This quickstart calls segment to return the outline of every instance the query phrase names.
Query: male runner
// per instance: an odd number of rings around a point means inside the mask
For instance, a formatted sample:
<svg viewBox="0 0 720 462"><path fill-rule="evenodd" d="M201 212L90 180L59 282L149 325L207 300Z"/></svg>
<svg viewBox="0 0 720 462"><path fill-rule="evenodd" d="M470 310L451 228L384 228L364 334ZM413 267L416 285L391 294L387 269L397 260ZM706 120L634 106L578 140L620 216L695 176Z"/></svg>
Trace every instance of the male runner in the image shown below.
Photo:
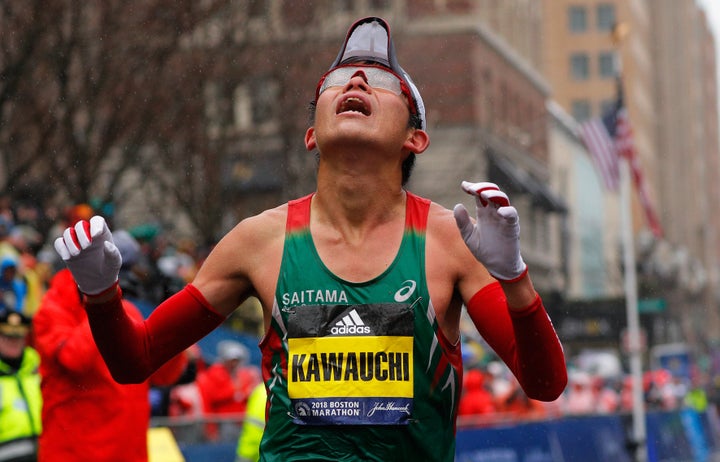
<svg viewBox="0 0 720 462"><path fill-rule="evenodd" d="M304 136L307 150L319 152L316 192L241 221L216 246L190 284L160 305L146 322L138 323L123 314L116 280L120 259L105 221L100 216L66 230L55 246L86 296L86 307L97 343L117 381L140 382L161 364L214 329L249 296L254 295L262 302L266 332L260 343L264 383L268 391L267 424L261 444L261 461L325 460L330 461L453 461L455 449L455 420L462 379L459 320L464 305L479 332L515 374L527 395L537 400L554 400L562 393L567 379L563 350L520 255L518 214L495 184L462 182L462 189L476 197L477 212L474 221L460 204L452 211L404 189L416 155L428 148L424 105L417 88L397 61L387 22L371 16L353 23L335 62L317 84L313 123Z"/></svg>

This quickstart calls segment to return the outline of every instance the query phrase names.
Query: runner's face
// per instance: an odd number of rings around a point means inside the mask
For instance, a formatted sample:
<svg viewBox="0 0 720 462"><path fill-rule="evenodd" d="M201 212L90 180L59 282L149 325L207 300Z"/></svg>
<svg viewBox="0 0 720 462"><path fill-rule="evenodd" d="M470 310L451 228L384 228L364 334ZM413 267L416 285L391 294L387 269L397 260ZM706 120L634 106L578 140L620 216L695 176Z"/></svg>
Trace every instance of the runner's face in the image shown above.
<svg viewBox="0 0 720 462"><path fill-rule="evenodd" d="M386 136L397 134L404 137L407 133L410 110L404 85L396 76L385 69L375 66L349 66L336 69L325 75L318 85L318 92L314 129L322 134L334 132L355 136L358 140L365 137L369 140L378 136Z"/></svg>
<svg viewBox="0 0 720 462"><path fill-rule="evenodd" d="M358 75L362 76L366 83L376 90L384 90L389 91L397 95L403 95L408 103L410 111L414 112L413 99L410 90L402 79L391 70L383 66L372 64L357 64L353 65L347 65L334 68L321 77L316 90L316 101L318 96L329 88L340 87L344 86L354 77Z"/></svg>

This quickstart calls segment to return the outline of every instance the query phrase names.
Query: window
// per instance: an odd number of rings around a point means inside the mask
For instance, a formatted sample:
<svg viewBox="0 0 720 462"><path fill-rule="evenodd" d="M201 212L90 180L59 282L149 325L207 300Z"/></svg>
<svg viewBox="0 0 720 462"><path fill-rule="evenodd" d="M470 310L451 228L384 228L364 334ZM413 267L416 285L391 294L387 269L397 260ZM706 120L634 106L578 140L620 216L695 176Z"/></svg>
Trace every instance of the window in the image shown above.
<svg viewBox="0 0 720 462"><path fill-rule="evenodd" d="M223 97L223 89L222 85L215 82L209 82L204 86L205 116L207 125L208 135L211 139L217 139L222 133L227 124L228 118L227 109L227 105Z"/></svg>
<svg viewBox="0 0 720 462"><path fill-rule="evenodd" d="M277 121L277 101L279 97L280 87L278 83L269 78L262 78L257 81L237 86L234 91L233 112L235 127L240 130L247 130L253 128L272 128L273 124Z"/></svg>
<svg viewBox="0 0 720 462"><path fill-rule="evenodd" d="M570 56L571 76L574 80L587 80L589 77L589 56L585 53L575 53Z"/></svg>
<svg viewBox="0 0 720 462"><path fill-rule="evenodd" d="M234 123L236 128L242 130L246 130L250 128L252 124L252 113L250 91L247 85L240 85L235 88L233 102L233 109Z"/></svg>
<svg viewBox="0 0 720 462"><path fill-rule="evenodd" d="M598 59L599 73L600 77L605 78L611 78L615 76L614 56L614 52L600 52Z"/></svg>
<svg viewBox="0 0 720 462"><path fill-rule="evenodd" d="M581 122L588 120L591 116L591 103L587 100L573 100L571 104L571 112L576 121Z"/></svg>
<svg viewBox="0 0 720 462"><path fill-rule="evenodd" d="M581 33L587 31L587 12L585 6L570 6L568 10L569 30L574 33Z"/></svg>
<svg viewBox="0 0 720 462"><path fill-rule="evenodd" d="M335 0L331 3L333 4L336 12L344 13L351 12L353 9L353 4L352 0Z"/></svg>
<svg viewBox="0 0 720 462"><path fill-rule="evenodd" d="M499 93L499 99L498 118L500 122L504 125L508 123L510 108L509 94L507 85L504 82L500 84Z"/></svg>
<svg viewBox="0 0 720 462"><path fill-rule="evenodd" d="M251 0L247 6L248 16L252 18L266 18L268 11L268 6L267 0Z"/></svg>
<svg viewBox="0 0 720 462"><path fill-rule="evenodd" d="M483 119L488 128L493 129L496 117L496 98L493 97L493 86L494 88L493 74L490 68L485 68L482 72L482 100L485 113Z"/></svg>
<svg viewBox="0 0 720 462"><path fill-rule="evenodd" d="M615 11L614 5L608 4L599 4L597 7L597 27L599 30L608 31L612 30L616 22Z"/></svg>
<svg viewBox="0 0 720 462"><path fill-rule="evenodd" d="M388 0L370 0L370 8L374 10L381 10L388 9L390 5L390 1Z"/></svg>
<svg viewBox="0 0 720 462"><path fill-rule="evenodd" d="M254 86L252 112L252 119L254 124L259 125L274 121L278 104L280 86L277 82L269 79L263 79Z"/></svg>

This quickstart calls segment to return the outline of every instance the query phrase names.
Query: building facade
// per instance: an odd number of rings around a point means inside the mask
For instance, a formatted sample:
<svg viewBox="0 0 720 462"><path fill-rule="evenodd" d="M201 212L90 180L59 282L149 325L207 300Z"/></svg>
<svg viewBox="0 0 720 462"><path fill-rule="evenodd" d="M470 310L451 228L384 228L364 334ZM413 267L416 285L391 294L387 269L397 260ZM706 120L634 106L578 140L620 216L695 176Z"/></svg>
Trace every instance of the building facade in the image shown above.
<svg viewBox="0 0 720 462"><path fill-rule="evenodd" d="M603 115L615 101L615 76L620 73L638 156L651 198L659 215L664 234L661 238L651 236L636 194L633 203L635 246L639 277L640 308L649 307L644 326L652 344L685 340L695 343L718 341L718 222L710 204L720 198L715 179L718 173L717 86L714 40L702 12L694 1L544 0L543 72L553 88L552 98L578 122ZM619 23L625 32L621 38L612 33ZM688 197L696 198L689 207Z"/></svg>

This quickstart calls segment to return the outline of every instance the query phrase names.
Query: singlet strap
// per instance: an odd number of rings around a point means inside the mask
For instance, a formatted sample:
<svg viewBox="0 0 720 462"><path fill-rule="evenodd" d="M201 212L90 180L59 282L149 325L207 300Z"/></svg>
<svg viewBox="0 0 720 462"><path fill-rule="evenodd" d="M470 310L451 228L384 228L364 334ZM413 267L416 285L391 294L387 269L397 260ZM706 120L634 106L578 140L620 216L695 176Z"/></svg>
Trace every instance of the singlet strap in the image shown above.
<svg viewBox="0 0 720 462"><path fill-rule="evenodd" d="M410 192L406 192L407 201L406 206L406 221L405 225L406 229L413 230L424 234L427 227L427 222L431 201L420 197Z"/></svg>
<svg viewBox="0 0 720 462"><path fill-rule="evenodd" d="M309 226L310 218L310 208L312 200L311 200L314 194L309 194L305 196L288 202L288 210L286 224L286 233L290 233Z"/></svg>

